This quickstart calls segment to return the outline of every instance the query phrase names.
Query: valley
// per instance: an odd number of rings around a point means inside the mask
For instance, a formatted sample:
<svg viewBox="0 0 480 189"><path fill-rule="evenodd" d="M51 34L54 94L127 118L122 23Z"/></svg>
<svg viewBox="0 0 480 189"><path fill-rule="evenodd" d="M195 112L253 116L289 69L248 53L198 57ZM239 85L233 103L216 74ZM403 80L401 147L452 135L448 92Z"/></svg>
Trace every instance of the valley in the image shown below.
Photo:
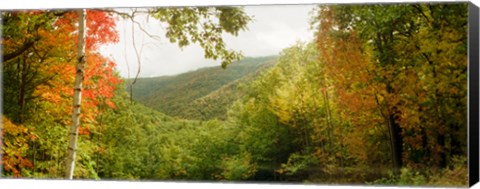
<svg viewBox="0 0 480 189"><path fill-rule="evenodd" d="M239 87L255 79L263 71L274 66L277 56L246 58L238 62L234 62L225 69L218 67L204 68L194 71L173 76L169 76L146 78L138 78L134 86L132 91L130 91L132 86L128 85L133 79L124 80L127 86L127 92L133 92L132 96L134 100L144 105L174 117L186 119L203 120L218 119L225 120L228 107L232 105L232 103L243 95Z"/></svg>

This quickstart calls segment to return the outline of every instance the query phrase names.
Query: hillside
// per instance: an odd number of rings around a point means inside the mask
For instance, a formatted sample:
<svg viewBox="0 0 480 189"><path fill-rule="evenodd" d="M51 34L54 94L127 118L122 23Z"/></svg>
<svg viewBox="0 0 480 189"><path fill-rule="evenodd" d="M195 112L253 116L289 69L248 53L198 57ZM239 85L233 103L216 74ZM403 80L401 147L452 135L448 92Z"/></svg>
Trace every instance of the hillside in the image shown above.
<svg viewBox="0 0 480 189"><path fill-rule="evenodd" d="M204 68L194 71L172 76L167 76L148 78L139 78L133 88L133 99L147 106L175 117L190 119L208 120L214 118L225 119L227 107L241 95L237 84L251 80L257 76L260 71L273 65L277 56L268 56L270 57L247 58L229 65L226 69L215 67ZM132 80L127 80L128 84ZM129 86L126 91L130 91Z"/></svg>

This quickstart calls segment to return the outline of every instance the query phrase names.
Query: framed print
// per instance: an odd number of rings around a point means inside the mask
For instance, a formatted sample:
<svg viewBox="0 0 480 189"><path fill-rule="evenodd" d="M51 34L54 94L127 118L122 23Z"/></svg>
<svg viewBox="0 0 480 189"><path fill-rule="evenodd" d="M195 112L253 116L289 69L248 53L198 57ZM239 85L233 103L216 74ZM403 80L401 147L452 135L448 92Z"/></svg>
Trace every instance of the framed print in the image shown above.
<svg viewBox="0 0 480 189"><path fill-rule="evenodd" d="M1 94L2 100L1 177L9 182L33 179L40 181L111 183L163 183L168 185L196 183L243 185L313 186L470 187L477 183L479 177L478 44L479 14L477 5L469 2L384 2L229 4L193 4L109 6L83 6L48 8L1 9Z"/></svg>

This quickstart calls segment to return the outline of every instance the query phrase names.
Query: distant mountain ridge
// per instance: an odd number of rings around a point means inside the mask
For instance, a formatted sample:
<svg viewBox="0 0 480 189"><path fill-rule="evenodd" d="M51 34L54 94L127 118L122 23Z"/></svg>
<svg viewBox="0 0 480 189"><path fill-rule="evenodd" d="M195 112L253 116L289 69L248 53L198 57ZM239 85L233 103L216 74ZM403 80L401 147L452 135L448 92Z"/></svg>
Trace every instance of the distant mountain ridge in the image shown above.
<svg viewBox="0 0 480 189"><path fill-rule="evenodd" d="M138 78L133 87L133 99L149 107L174 117L186 119L206 120L213 119L225 119L227 108L237 99L241 97L241 92L238 88L238 84L252 80L262 71L274 65L278 56L267 56L269 57L244 58L243 60L230 64L226 69L222 69L220 66L216 67L201 68L195 71L188 72L172 76L164 76L148 78ZM127 85L134 79L127 79ZM129 85L126 91L130 91Z"/></svg>

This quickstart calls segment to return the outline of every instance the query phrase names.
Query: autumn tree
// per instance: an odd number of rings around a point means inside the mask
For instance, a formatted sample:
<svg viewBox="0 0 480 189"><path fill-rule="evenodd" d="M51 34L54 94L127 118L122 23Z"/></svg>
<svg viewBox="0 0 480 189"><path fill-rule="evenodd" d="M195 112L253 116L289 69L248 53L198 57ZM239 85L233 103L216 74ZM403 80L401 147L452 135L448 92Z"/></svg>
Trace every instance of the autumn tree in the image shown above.
<svg viewBox="0 0 480 189"><path fill-rule="evenodd" d="M205 57L215 59L222 58L221 66L225 68L231 62L240 58L240 54L233 51L226 50L221 35L224 31L237 36L239 30L246 29L246 25L249 19L240 9L236 8L182 8L180 9L154 9L147 12L154 17L170 25L167 29L166 36L173 43L178 42L180 47L187 46L190 42L190 37L192 42L197 43L205 50ZM78 63L76 68L75 91L72 120L71 135L69 147L69 153L67 169L67 178L72 178L75 161L76 142L78 134L78 126L80 119L80 112L84 66L85 57L83 40L85 40L83 33L84 18L79 18ZM136 11L130 15L114 11L111 11L128 18L133 21ZM211 18L218 18L218 24L215 24ZM201 17L206 21L199 22ZM200 24L202 30L198 30ZM186 28L187 33L183 33Z"/></svg>
<svg viewBox="0 0 480 189"><path fill-rule="evenodd" d="M350 120L361 118L373 119L377 126L386 125L384 132L388 134L394 171L399 175L401 167L420 167L429 166L445 168L450 158L456 155L465 157L464 142L466 132L459 131L466 128L465 94L466 90L466 24L466 4L416 4L414 5L352 5L324 6L319 10L317 43L322 51L322 58L326 58L327 69L332 71L331 77L336 79L335 87L339 96L345 104L345 108L350 112ZM455 131L455 136L447 134L447 130ZM356 127L363 128L361 122L356 122ZM456 118L447 118L446 112ZM460 150L453 152L453 146ZM369 118L361 115L374 116ZM350 92L350 96L343 95Z"/></svg>
<svg viewBox="0 0 480 189"><path fill-rule="evenodd" d="M81 133L89 135L90 125L95 123L95 113L97 109L98 101L114 106L109 100L113 85L120 81L100 76L88 75L89 71L93 74L105 74L105 71L93 71L99 68L110 72L113 65L109 60L102 58L95 52L101 44L118 41L113 14L125 16L125 14L111 10L87 10L86 19L85 54L75 58L74 49L83 41L76 39L78 27L76 20L79 16L76 12L66 11L26 11L22 13L12 12L2 13L6 27L5 38L2 43L6 48L2 58L7 63L6 70L11 70L8 75L7 91L12 91L5 97L14 99L12 109L7 110L6 114L11 116L19 123L24 122L28 104L36 105L43 101L57 104L68 99L75 101L74 110L84 106L83 116L85 119L80 127L78 119L80 115L78 110L74 112L72 130L69 135L76 136L79 128ZM148 14L161 21L169 24L166 37L173 42L177 42L182 47L192 42L200 44L205 50L206 58L222 59L222 67L240 58L240 54L231 50L227 50L221 36L223 32L237 35L240 30L246 29L246 25L250 18L244 14L241 9L224 7L194 8L155 9L148 10ZM75 90L77 94L73 100L73 92L63 91L70 83L73 87L73 77L75 73L79 74ZM34 94L41 94L38 90L47 90L51 88L56 88L62 93L48 92L33 102ZM84 71L82 67L74 68L72 63L77 60L82 61L86 60ZM80 98L82 89L85 97L84 103L80 104ZM54 122L68 124L68 120L58 119ZM73 141L69 148L72 153L76 149ZM59 115L63 115L64 108L58 108ZM74 163L74 155L71 153L69 160ZM70 168L67 175L72 175L73 168ZM84 90L80 87L86 78ZM183 32L185 28L189 28L187 33ZM125 17L133 18L133 14ZM17 25L26 27L17 28ZM60 72L59 67L64 67ZM48 40L49 35L53 39ZM48 47L47 43L53 44ZM35 62L38 58L40 63ZM65 79L62 83L60 78ZM118 76L109 75L114 78ZM63 49L57 52L56 49ZM90 91L92 89L98 93ZM57 72L61 73L51 74Z"/></svg>
<svg viewBox="0 0 480 189"><path fill-rule="evenodd" d="M65 137L66 127L70 121L65 117L69 114L71 98L73 94L70 85L73 85L73 62L75 58L75 41L72 34L75 29L72 19L75 15L67 11L27 11L23 12L1 12L5 19L4 39L2 44L6 50L4 63L6 88L5 97L9 103L4 113L18 123L22 123L33 133L38 136L38 140L28 141L29 146L28 157L33 163L30 174L37 175L47 174L51 177L61 177L60 169L65 153L60 150L67 140L60 140ZM102 33L94 35L86 39L94 41L87 48L90 52L87 56L92 66L87 67L85 77L93 79L86 83L87 96L85 98L88 107L84 113L87 120L81 128L81 133L86 134L95 120L96 108L99 102L108 104L111 97L111 86L120 82L113 73L114 64L109 60L102 57L93 51L103 42L111 42L116 40L116 32L107 24L112 24L114 20L105 13L92 11L90 20L94 20L87 25L92 31ZM35 35L36 41L31 45L19 49L25 41L21 37L27 38ZM24 170L22 176L30 176ZM18 35L24 31L25 35ZM26 113L31 115L26 118ZM92 144L90 148L96 148Z"/></svg>

